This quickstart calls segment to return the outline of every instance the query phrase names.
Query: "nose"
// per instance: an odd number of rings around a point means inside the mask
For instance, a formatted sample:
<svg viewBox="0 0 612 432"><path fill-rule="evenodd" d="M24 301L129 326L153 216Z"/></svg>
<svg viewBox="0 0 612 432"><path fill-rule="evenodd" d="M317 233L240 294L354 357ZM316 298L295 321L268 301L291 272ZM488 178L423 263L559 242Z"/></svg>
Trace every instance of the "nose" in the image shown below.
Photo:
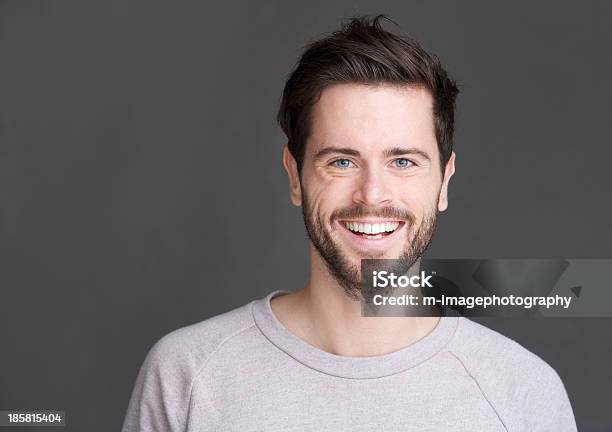
<svg viewBox="0 0 612 432"><path fill-rule="evenodd" d="M383 173L377 170L371 169L362 170L362 173L359 177L357 186L353 195L353 201L363 206L374 207L391 204L392 200L392 195L390 186Z"/></svg>

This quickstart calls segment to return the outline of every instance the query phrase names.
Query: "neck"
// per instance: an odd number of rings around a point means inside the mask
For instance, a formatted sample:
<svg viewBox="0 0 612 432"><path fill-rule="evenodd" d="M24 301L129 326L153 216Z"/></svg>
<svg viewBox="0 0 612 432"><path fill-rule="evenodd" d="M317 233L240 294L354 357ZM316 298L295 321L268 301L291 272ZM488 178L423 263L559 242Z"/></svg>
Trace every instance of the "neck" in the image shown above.
<svg viewBox="0 0 612 432"><path fill-rule="evenodd" d="M329 272L318 252L311 247L311 275L309 283L297 292L277 297L272 302L272 308L276 316L289 331L306 342L325 351L338 355L356 357L384 355L411 345L426 336L438 323L438 317L363 317L361 311L361 302L350 298ZM418 271L418 261L411 271Z"/></svg>

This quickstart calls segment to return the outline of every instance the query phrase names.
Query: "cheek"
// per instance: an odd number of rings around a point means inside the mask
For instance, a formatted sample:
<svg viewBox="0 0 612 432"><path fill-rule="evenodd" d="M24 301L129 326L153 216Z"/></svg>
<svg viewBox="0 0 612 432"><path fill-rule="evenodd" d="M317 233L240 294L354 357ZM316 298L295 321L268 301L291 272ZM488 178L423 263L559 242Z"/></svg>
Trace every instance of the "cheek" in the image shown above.
<svg viewBox="0 0 612 432"><path fill-rule="evenodd" d="M307 187L309 204L312 210L325 222L329 222L329 217L333 211L339 208L350 206L353 187L349 178L339 179L327 179L322 177L314 179L309 183Z"/></svg>
<svg viewBox="0 0 612 432"><path fill-rule="evenodd" d="M414 212L416 216L420 218L424 213L429 211L433 206L437 206L440 188L441 184L437 184L433 182L420 181L416 182L405 183L398 188L399 191L398 198L405 207Z"/></svg>
<svg viewBox="0 0 612 432"><path fill-rule="evenodd" d="M304 193L306 196L308 210L312 218L319 220L324 222L326 215L321 213L325 213L325 202L324 189L319 188L310 186L312 187L304 188Z"/></svg>

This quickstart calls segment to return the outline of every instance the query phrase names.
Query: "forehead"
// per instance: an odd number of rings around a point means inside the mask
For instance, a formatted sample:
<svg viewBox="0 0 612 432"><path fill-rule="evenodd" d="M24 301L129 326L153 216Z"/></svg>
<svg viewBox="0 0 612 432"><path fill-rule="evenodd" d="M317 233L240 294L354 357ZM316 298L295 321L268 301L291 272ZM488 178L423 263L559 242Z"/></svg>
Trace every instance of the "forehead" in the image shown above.
<svg viewBox="0 0 612 432"><path fill-rule="evenodd" d="M381 150L388 147L407 146L419 148L433 156L438 152L433 119L433 100L428 90L422 87L390 85L338 84L326 88L317 102L312 108L308 150L315 151L323 146L336 145L344 147L352 147L363 152Z"/></svg>

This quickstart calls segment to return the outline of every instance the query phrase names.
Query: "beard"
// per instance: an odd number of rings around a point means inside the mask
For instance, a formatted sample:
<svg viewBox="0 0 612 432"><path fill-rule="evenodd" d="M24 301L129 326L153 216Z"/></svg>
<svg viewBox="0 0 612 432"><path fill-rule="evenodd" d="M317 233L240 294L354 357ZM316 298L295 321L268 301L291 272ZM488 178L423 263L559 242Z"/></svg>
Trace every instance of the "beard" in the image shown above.
<svg viewBox="0 0 612 432"><path fill-rule="evenodd" d="M354 206L335 210L330 217L330 224L339 219L354 219L366 217L377 217L397 220L406 222L406 238L404 247L399 257L385 257L399 260L402 268L395 274L402 274L408 271L423 254L431 242L436 227L437 211L435 207L429 209L423 214L423 219L419 225L415 225L416 218L411 212L391 207L370 208L362 206ZM359 265L353 264L347 256L343 253L339 244L333 240L331 233L326 228L320 216L314 214L314 210L308 200L306 193L302 193L302 212L307 232L313 244L325 263L330 273L343 289L346 295L353 300L359 300L361 292L361 269ZM361 259L384 259L384 252L361 257Z"/></svg>

